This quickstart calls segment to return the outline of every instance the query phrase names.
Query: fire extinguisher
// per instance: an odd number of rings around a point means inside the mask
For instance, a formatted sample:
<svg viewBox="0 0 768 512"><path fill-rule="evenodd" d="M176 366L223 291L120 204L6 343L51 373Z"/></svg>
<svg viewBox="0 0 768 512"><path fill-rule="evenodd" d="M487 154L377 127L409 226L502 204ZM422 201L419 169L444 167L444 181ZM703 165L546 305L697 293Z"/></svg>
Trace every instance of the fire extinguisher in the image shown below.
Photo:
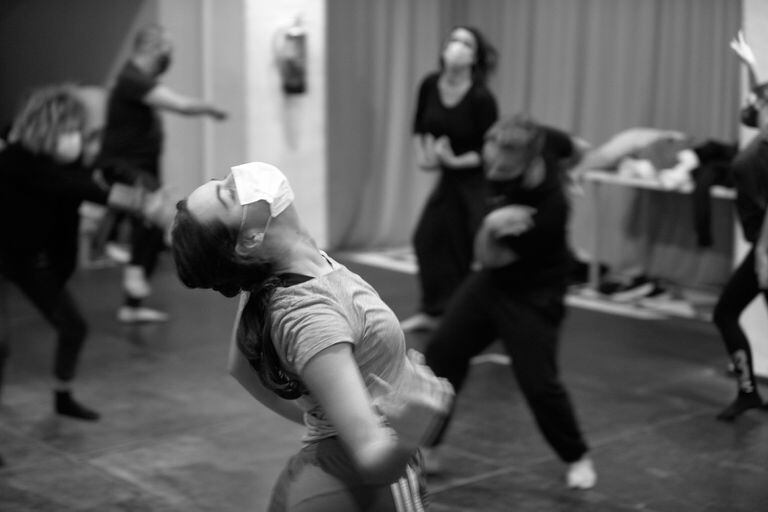
<svg viewBox="0 0 768 512"><path fill-rule="evenodd" d="M292 25L284 29L279 30L276 36L275 51L284 93L291 95L305 93L307 89L306 66L306 57L307 53L306 44L307 35L301 19L298 15Z"/></svg>

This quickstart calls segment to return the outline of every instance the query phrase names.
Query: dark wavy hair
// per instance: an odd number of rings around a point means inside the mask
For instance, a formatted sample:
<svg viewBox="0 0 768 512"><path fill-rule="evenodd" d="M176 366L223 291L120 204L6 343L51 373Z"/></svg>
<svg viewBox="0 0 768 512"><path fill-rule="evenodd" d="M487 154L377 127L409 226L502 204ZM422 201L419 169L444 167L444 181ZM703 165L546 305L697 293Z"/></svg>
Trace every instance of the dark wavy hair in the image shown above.
<svg viewBox="0 0 768 512"><path fill-rule="evenodd" d="M455 30L460 29L466 30L472 34L477 44L475 59L472 69L473 81L481 83L485 83L490 75L495 71L498 61L498 52L495 47L491 44L481 31L475 27L464 25L455 25L448 34L452 34ZM439 67L441 71L445 68L441 53L439 60Z"/></svg>
<svg viewBox="0 0 768 512"><path fill-rule="evenodd" d="M171 234L173 257L179 279L188 288L212 289L227 297L234 297L243 290L251 293L243 312L236 333L238 347L265 386L283 399L296 399L306 391L299 379L284 369L271 338L269 316L269 304L275 289L282 284L281 278L273 274L273 266L267 262L248 262L235 255L237 231L222 222L213 220L203 224L189 211L186 200L177 202L177 210Z"/></svg>

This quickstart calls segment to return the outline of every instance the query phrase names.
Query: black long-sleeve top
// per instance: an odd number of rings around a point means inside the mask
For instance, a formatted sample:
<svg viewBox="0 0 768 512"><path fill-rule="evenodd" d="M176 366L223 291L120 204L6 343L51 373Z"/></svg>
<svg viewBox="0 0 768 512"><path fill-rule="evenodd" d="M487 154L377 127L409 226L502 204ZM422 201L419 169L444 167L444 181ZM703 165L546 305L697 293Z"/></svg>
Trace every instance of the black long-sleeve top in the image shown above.
<svg viewBox="0 0 768 512"><path fill-rule="evenodd" d="M511 292L528 292L535 289L547 289L565 291L569 272L572 260L568 245L567 227L570 211L570 207L557 161L552 155L546 154L542 157L545 168L545 179L535 188L527 188L521 180L502 182L489 181L489 211L508 205L523 205L535 208L532 228L520 235L500 237L499 242L513 251L517 257L515 261L505 266L492 270L501 286Z"/></svg>
<svg viewBox="0 0 768 512"><path fill-rule="evenodd" d="M77 256L80 205L83 200L105 205L110 191L93 180L91 171L77 163L62 165L48 157L32 153L13 143L0 151L0 258L5 272L21 272L38 265L50 265L64 282L74 272Z"/></svg>
<svg viewBox="0 0 768 512"><path fill-rule="evenodd" d="M768 206L768 133L761 132L743 149L738 153L731 164L737 196L735 203L738 215L746 240L754 244L758 239Z"/></svg>

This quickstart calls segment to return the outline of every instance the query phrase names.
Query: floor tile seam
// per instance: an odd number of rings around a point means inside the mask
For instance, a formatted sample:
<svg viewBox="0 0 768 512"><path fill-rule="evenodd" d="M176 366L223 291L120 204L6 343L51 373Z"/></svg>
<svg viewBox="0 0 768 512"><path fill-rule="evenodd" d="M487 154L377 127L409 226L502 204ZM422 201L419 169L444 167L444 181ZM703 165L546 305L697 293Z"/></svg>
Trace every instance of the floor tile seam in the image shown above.
<svg viewBox="0 0 768 512"><path fill-rule="evenodd" d="M529 477L533 476L538 480L549 482L549 479L529 472L517 465L507 465L469 477L462 478L451 480L442 485L432 486L428 487L430 495L436 495L486 481L500 476L511 475L517 473ZM600 501L608 501L611 496L593 488L588 491L593 498L597 498ZM551 461L552 457L543 457L537 460L532 460L528 462L529 466ZM659 512L652 509L643 509L644 512Z"/></svg>
<svg viewBox="0 0 768 512"><path fill-rule="evenodd" d="M195 504L193 500L186 496L169 495L162 492L158 492L153 485L146 485L142 479L135 478L133 474L128 471L121 470L112 466L103 465L93 461L87 461L88 465L98 469L112 480L119 483L127 484L139 490L144 493L154 497L173 507L182 506L185 512L205 512L200 507Z"/></svg>
<svg viewBox="0 0 768 512"><path fill-rule="evenodd" d="M23 434L17 430L0 424L0 429L10 433L14 438L26 441L72 462L77 461L89 462L103 455L113 453L125 453L136 448L157 446L170 439L179 437L181 433L193 431L202 427L214 427L218 425L231 425L231 418L222 418L209 422L200 422L194 425L181 427L170 430L161 437L155 437L124 442L106 447L93 449L75 453L60 449L33 436ZM14 465L12 469L31 469L45 463L41 461L40 463L30 463Z"/></svg>
<svg viewBox="0 0 768 512"><path fill-rule="evenodd" d="M108 446L103 448L97 448L80 452L84 456L90 459L95 459L102 455L112 453L124 453L140 447L144 447L148 448L161 445L171 439L180 437L185 434L189 434L204 427L214 427L218 425L231 425L231 418L227 417L209 421L199 421L193 424L187 424L168 430L161 436L154 436L150 438L138 439Z"/></svg>
<svg viewBox="0 0 768 512"><path fill-rule="evenodd" d="M64 451L34 438L28 438L32 443L38 445L50 453L54 453L67 462L80 467L85 466L99 473L115 483L126 484L144 493L159 499L173 506L184 505L184 510L192 512L204 512L200 508L189 503L187 499L178 500L158 492L132 477L128 472L117 471L112 467L100 464L94 461L90 451L77 454ZM4 468L0 468L0 476L4 469L12 474L17 472L31 470L38 468L50 470L50 464L48 460L40 460L39 462L14 465L8 465ZM37 492L32 488L24 487L16 488L31 493L40 498L49 499L48 495Z"/></svg>
<svg viewBox="0 0 768 512"><path fill-rule="evenodd" d="M637 398L645 398L663 395L670 386L685 384L697 384L704 380L711 386L732 386L732 381L726 374L711 367L696 367L684 372L678 377L672 377L661 380L656 380L654 385L643 385L624 388L620 397ZM605 389L604 383L596 381L593 374L589 374L585 371L575 371L566 375L565 379L572 389L587 393L593 393Z"/></svg>
<svg viewBox="0 0 768 512"><path fill-rule="evenodd" d="M523 468L513 465L508 465L470 477L461 478L449 481L444 484L435 486L429 485L429 494L433 496L481 482L500 476L509 475L516 473L531 477L532 473L528 472ZM588 492L593 499L589 501L596 501L609 503L617 496L607 494L593 488L586 491L572 490L575 492ZM629 510L640 510L637 504L631 504L624 498L620 498L623 503L618 505ZM550 457L542 457L528 462L529 466L549 462L554 458ZM642 505L642 512L664 512L660 510ZM544 477L534 474L538 480L544 480ZM600 484L599 479L599 466L598 469L598 488Z"/></svg>
<svg viewBox="0 0 768 512"><path fill-rule="evenodd" d="M593 448L597 447L602 448L614 443L629 439L640 434L651 432L659 428L684 422L697 417L704 417L704 413L688 413L675 415L671 417L662 419L652 423L646 423L638 427L627 428L616 434L603 436L600 438L590 437L590 444Z"/></svg>

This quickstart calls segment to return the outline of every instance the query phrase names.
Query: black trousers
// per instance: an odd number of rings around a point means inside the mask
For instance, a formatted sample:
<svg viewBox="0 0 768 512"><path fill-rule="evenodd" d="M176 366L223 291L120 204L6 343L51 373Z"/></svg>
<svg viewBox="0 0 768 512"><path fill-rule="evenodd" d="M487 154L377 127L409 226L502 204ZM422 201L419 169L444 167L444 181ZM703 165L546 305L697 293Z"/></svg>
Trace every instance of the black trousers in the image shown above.
<svg viewBox="0 0 768 512"><path fill-rule="evenodd" d="M55 330L57 334L57 341L53 369L55 377L67 383L74 378L79 359L87 334L87 324L74 299L59 275L50 268L44 266L3 272L5 278L17 285ZM5 307L0 305L3 309L0 313L4 316L0 322L0 365L7 354L11 334ZM0 283L0 294L6 295L0 298L0 302L4 303L7 299L6 283Z"/></svg>
<svg viewBox="0 0 768 512"><path fill-rule="evenodd" d="M471 274L458 290L425 351L426 362L438 376L445 377L452 383L458 396L467 375L471 358L479 354L497 339L501 339L507 352L511 358L514 374L543 436L563 461L573 462L581 458L587 450L570 398L559 376L557 357L560 327L564 316L563 293L559 291L540 290L517 296L498 288L498 280L491 271L480 271ZM447 422L434 444L439 444L448 426Z"/></svg>
<svg viewBox="0 0 768 512"><path fill-rule="evenodd" d="M156 226L147 224L142 218L131 217L131 257L130 264L142 267L147 278L151 276L156 268L159 257L165 246L163 230Z"/></svg>
<svg viewBox="0 0 768 512"><path fill-rule="evenodd" d="M733 355L741 350L746 355L748 376L754 389L755 383L752 353L748 339L740 324L739 319L746 308L761 291L758 284L755 269L755 250L753 246L731 276L723 289L713 312L713 321L720 333L729 355ZM763 296L768 303L768 290L762 290Z"/></svg>
<svg viewBox="0 0 768 512"><path fill-rule="evenodd" d="M413 244L419 268L419 278L421 290L421 311L434 316L442 315L452 295L469 273L472 265L474 236L484 215L484 183L481 175L466 177L460 180L450 180L443 178L430 196L422 213L413 236Z"/></svg>

